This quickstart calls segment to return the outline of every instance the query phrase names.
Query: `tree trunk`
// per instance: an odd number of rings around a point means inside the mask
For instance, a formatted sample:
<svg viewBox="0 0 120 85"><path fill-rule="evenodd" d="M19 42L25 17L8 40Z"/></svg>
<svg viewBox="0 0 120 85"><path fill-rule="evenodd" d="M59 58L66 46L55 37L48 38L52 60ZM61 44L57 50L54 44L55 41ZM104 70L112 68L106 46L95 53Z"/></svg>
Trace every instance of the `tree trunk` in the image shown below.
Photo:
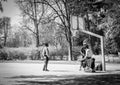
<svg viewBox="0 0 120 85"><path fill-rule="evenodd" d="M39 39L39 35L38 24L36 27L36 47L40 46L39 45L39 41L40 43Z"/></svg>
<svg viewBox="0 0 120 85"><path fill-rule="evenodd" d="M8 29L7 24L5 24L4 29L4 46L6 46L7 40L7 31Z"/></svg>
<svg viewBox="0 0 120 85"><path fill-rule="evenodd" d="M39 38L39 32L38 25L35 19L34 21L34 25L36 32L36 37L35 35L36 41L36 47L40 46L39 45L39 41L40 43Z"/></svg>
<svg viewBox="0 0 120 85"><path fill-rule="evenodd" d="M36 47L40 46L39 45L39 32L37 20L37 13L36 4L36 0L34 0L34 16L35 18L34 23L36 31Z"/></svg>
<svg viewBox="0 0 120 85"><path fill-rule="evenodd" d="M6 46L7 38L6 34L5 33L4 40L4 46Z"/></svg>
<svg viewBox="0 0 120 85"><path fill-rule="evenodd" d="M72 44L73 43L69 42L68 51L68 61L71 61L72 59Z"/></svg>
<svg viewBox="0 0 120 85"><path fill-rule="evenodd" d="M68 44L68 61L71 61L72 59L72 46L71 33L70 29L69 27L68 36L68 41L69 39Z"/></svg>

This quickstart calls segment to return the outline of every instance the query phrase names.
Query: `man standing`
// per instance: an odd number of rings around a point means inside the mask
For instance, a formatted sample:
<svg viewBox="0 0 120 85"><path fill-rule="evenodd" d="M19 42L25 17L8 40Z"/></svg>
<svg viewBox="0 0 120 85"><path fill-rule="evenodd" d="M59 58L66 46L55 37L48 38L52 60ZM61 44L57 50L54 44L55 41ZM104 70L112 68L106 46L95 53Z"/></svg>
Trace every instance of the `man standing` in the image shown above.
<svg viewBox="0 0 120 85"><path fill-rule="evenodd" d="M44 63L43 71L50 71L47 69L49 58L49 51L48 47L49 47L48 43L45 43L45 47L43 49L43 55L45 60Z"/></svg>

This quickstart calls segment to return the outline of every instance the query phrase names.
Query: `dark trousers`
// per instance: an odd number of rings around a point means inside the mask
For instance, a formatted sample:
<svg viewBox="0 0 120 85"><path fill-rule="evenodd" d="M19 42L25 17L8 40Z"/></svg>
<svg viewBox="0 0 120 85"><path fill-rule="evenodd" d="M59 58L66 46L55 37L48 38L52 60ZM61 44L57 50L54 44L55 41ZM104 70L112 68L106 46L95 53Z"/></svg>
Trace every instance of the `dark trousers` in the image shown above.
<svg viewBox="0 0 120 85"><path fill-rule="evenodd" d="M95 59L93 58L85 58L87 59L83 59L81 62L81 64L80 69L82 65L83 68L87 67L86 66L91 68L93 71L95 68Z"/></svg>
<svg viewBox="0 0 120 85"><path fill-rule="evenodd" d="M49 70L47 68L49 59L47 55L44 56L45 58L43 70Z"/></svg>

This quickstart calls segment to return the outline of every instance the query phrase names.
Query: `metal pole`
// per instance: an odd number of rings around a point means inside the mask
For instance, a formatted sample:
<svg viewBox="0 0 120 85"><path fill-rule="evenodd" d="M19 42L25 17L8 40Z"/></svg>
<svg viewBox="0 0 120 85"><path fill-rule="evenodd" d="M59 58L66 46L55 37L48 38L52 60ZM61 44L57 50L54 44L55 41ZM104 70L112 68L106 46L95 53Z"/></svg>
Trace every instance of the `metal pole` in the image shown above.
<svg viewBox="0 0 120 85"><path fill-rule="evenodd" d="M102 67L103 71L106 71L105 59L104 50L104 37L103 36L99 39L101 39L101 48L102 60Z"/></svg>
<svg viewBox="0 0 120 85"><path fill-rule="evenodd" d="M79 30L79 18L77 14L77 30Z"/></svg>

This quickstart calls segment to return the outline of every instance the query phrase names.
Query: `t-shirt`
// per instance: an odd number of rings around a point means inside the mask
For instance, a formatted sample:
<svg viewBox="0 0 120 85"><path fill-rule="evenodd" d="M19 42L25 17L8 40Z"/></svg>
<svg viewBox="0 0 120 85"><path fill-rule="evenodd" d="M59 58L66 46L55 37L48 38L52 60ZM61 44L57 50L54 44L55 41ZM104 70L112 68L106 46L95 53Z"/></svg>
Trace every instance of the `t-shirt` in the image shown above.
<svg viewBox="0 0 120 85"><path fill-rule="evenodd" d="M47 47L44 47L43 50L42 55L45 56L49 56L49 51Z"/></svg>
<svg viewBox="0 0 120 85"><path fill-rule="evenodd" d="M90 49L86 49L86 57L92 57L92 55L93 55L91 50Z"/></svg>

